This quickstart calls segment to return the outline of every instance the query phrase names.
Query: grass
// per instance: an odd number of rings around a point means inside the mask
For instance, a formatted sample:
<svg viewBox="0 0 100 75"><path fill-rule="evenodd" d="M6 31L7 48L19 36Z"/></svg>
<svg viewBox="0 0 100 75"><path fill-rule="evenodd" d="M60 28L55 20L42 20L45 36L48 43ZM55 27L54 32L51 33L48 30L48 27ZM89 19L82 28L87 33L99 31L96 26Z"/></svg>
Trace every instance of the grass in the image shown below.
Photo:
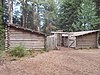
<svg viewBox="0 0 100 75"><path fill-rule="evenodd" d="M18 46L17 46L10 50L10 52L9 52L12 56L17 57L23 57L28 54L28 53L25 47L20 45Z"/></svg>
<svg viewBox="0 0 100 75"><path fill-rule="evenodd" d="M21 46L17 46L12 49L7 51L0 51L0 56L1 60L10 61L15 61L25 58L32 58L40 54L42 54L46 52L48 52L48 51L43 49L39 50L26 50L25 47Z"/></svg>

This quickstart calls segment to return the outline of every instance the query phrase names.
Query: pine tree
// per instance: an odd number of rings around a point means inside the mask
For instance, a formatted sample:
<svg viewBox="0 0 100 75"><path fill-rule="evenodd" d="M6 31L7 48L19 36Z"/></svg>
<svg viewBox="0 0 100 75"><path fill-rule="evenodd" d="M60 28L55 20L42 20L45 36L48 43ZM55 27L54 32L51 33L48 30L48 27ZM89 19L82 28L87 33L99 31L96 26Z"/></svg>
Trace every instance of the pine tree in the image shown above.
<svg viewBox="0 0 100 75"><path fill-rule="evenodd" d="M98 19L96 15L96 4L91 0L83 0L83 1L80 6L80 9L78 11L78 21L76 23L77 26L75 27L79 30L91 30L95 29L95 28L98 24Z"/></svg>
<svg viewBox="0 0 100 75"><path fill-rule="evenodd" d="M96 9L97 15L100 19L100 0L94 0L94 1L96 4Z"/></svg>
<svg viewBox="0 0 100 75"><path fill-rule="evenodd" d="M56 30L55 22L56 16L56 12L55 5L56 7L55 2L55 0L41 0L40 3L41 3L40 6L41 4L40 8L40 12L41 16L40 17L40 21L44 23L43 24L41 27L41 30L45 33L49 35L51 32L52 31Z"/></svg>
<svg viewBox="0 0 100 75"><path fill-rule="evenodd" d="M0 3L0 50L3 50L4 48L4 32L2 19L2 14L3 16L2 9L2 5Z"/></svg>
<svg viewBox="0 0 100 75"><path fill-rule="evenodd" d="M59 22L57 26L58 26L59 29L63 29L65 31L75 31L74 26L73 28L73 24L76 22L78 15L77 17L78 14L77 9L78 11L81 1L82 0L64 0L60 7L59 11L58 16L59 21L57 22Z"/></svg>

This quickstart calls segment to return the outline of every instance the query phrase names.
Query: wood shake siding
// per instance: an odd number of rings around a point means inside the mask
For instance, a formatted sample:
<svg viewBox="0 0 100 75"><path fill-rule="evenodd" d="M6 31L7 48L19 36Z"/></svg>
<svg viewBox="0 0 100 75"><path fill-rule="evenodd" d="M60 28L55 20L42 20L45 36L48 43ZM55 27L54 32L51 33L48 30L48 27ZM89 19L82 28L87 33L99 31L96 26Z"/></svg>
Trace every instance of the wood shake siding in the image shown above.
<svg viewBox="0 0 100 75"><path fill-rule="evenodd" d="M76 48L96 48L97 46L97 32L93 33L92 33L80 36L77 36L77 38L76 41L77 39Z"/></svg>

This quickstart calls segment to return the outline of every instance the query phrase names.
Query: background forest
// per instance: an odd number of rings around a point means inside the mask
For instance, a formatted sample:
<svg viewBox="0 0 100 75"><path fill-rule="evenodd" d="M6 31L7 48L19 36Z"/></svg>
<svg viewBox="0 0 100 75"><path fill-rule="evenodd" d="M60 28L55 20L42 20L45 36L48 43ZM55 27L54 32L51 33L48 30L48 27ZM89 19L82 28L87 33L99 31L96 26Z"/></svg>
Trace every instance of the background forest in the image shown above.
<svg viewBox="0 0 100 75"><path fill-rule="evenodd" d="M61 30L66 31L76 31L91 30L100 29L100 0L1 0L0 9L0 46L1 48L4 43L2 43L3 37L4 26L6 26L8 24L12 24L21 26L27 28L29 28L36 31L41 31L49 35L51 31Z"/></svg>

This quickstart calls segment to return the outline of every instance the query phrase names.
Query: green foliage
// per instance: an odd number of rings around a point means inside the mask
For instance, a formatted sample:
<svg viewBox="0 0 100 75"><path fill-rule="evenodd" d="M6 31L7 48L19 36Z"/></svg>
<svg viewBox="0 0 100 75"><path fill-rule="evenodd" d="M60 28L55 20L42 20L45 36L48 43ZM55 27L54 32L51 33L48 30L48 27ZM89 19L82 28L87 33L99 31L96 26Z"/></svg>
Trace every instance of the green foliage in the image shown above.
<svg viewBox="0 0 100 75"><path fill-rule="evenodd" d="M94 1L96 4L96 14L100 19L100 0L94 0ZM99 25L100 25L100 24L99 23Z"/></svg>
<svg viewBox="0 0 100 75"><path fill-rule="evenodd" d="M51 32L52 31L56 30L56 25L55 24L56 20L55 22L56 18L57 11L56 7L55 0L44 0L46 1L42 2L42 5L43 7L41 11L44 10L46 12L43 12L43 14L44 20L43 18L44 24L42 28L43 32L48 34L48 36Z"/></svg>
<svg viewBox="0 0 100 75"><path fill-rule="evenodd" d="M2 14L3 16L2 9L2 5L0 3L0 50L3 50L4 48L4 31L2 19Z"/></svg>
<svg viewBox="0 0 100 75"><path fill-rule="evenodd" d="M17 46L11 50L10 53L12 56L19 57L23 57L29 52L24 48L26 47L21 46Z"/></svg>
<svg viewBox="0 0 100 75"><path fill-rule="evenodd" d="M44 48L40 51L44 51L48 52L49 51L45 48Z"/></svg>
<svg viewBox="0 0 100 75"><path fill-rule="evenodd" d="M39 30L40 27L41 31L46 32L44 33L50 34L51 31L56 31L54 30L58 29L66 31L80 31L85 30L100 29L100 19L98 18L100 14L99 13L99 8L100 8L98 4L99 4L99 0L94 0L96 3L96 5L93 1L93 0L12 0L14 1L18 1L16 2L17 6L21 6L21 10L19 11L22 17L21 18L21 22L22 22L24 26L22 27L25 27L30 28L35 30ZM4 12L7 16L5 17L7 21L7 17L8 11L8 6L6 6L5 12ZM18 16L18 13L16 12L14 16ZM18 20L20 19L16 17L13 18ZM7 2L5 5L8 5ZM1 20L0 20L1 23L3 21ZM96 16L94 15L98 15L98 17ZM14 20L15 22L17 21L15 20ZM1 6L0 8L1 10ZM22 14L21 12L22 10Z"/></svg>
<svg viewBox="0 0 100 75"><path fill-rule="evenodd" d="M0 51L0 58L2 55L2 51Z"/></svg>
<svg viewBox="0 0 100 75"><path fill-rule="evenodd" d="M91 30L95 29L95 28L98 24L98 17L96 15L96 4L92 1L94 0L83 0L81 4L80 5L80 9L78 9L78 18L77 22L79 22L75 24L79 26L77 27L81 29L79 30ZM99 18L99 20L100 20L100 19Z"/></svg>
<svg viewBox="0 0 100 75"><path fill-rule="evenodd" d="M89 30L100 29L99 25L100 27L100 17L99 19L96 15L96 4L92 1L94 0L63 0L62 3L59 8L58 16L57 20L58 18L58 22L57 27L62 30L67 31L78 31Z"/></svg>
<svg viewBox="0 0 100 75"><path fill-rule="evenodd" d="M82 0L64 0L61 5L59 11L58 16L59 22L58 20L58 25L57 25L59 29L61 29L65 31L73 31L74 30L73 27L73 23L75 23L78 18L78 11L81 1Z"/></svg>
<svg viewBox="0 0 100 75"><path fill-rule="evenodd" d="M5 53L5 51L0 50L0 59L2 59L4 57Z"/></svg>

